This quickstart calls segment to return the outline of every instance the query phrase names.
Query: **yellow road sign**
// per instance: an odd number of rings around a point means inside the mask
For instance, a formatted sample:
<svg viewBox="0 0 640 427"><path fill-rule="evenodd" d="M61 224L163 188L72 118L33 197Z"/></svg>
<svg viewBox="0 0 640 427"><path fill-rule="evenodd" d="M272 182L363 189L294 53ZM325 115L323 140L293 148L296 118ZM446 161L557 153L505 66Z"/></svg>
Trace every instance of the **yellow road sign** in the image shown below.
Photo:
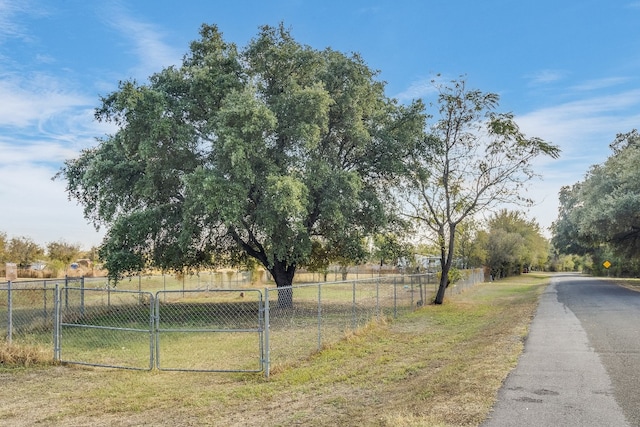
<svg viewBox="0 0 640 427"><path fill-rule="evenodd" d="M607 259L603 264L603 265L606 269L610 268L611 264L612 265Z"/></svg>

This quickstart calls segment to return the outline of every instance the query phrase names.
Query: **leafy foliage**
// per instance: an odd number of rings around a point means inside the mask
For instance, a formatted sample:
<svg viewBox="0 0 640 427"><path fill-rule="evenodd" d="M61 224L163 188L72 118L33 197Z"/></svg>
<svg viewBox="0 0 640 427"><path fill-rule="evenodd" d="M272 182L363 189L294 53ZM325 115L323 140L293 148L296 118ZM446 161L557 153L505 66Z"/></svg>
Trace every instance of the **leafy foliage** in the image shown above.
<svg viewBox="0 0 640 427"><path fill-rule="evenodd" d="M411 169L414 173L407 183L405 197L411 209L409 215L424 225L434 236L440 251L440 260L443 272L435 302L442 303L447 285L448 272L451 268L455 253L456 229L461 222L484 210L488 210L504 203L531 204L530 200L523 196L524 185L536 176L532 167L532 161L539 156L558 157L560 151L558 147L535 137L529 138L522 133L516 123L512 113L496 113L499 98L496 94L467 89L465 80L451 82L451 86L438 86L439 118L431 128L425 153L420 157L411 159Z"/></svg>
<svg viewBox="0 0 640 427"><path fill-rule="evenodd" d="M547 263L549 255L549 244L540 231L539 225L534 221L527 220L520 212L502 209L490 218L488 230L481 232L480 240L485 248L486 257L485 263L494 278L500 278L519 274L524 271L528 271L532 269L543 269Z"/></svg>
<svg viewBox="0 0 640 427"><path fill-rule="evenodd" d="M61 240L56 242L51 242L47 244L47 253L50 259L62 261L63 265L68 266L71 262L79 257L81 253L79 245L75 244L71 244Z"/></svg>
<svg viewBox="0 0 640 427"><path fill-rule="evenodd" d="M589 254L597 260L596 265L606 258L614 258L627 265L640 260L640 168L640 136L635 130L628 133L618 135L611 145L613 153L603 164L591 166L584 181L561 189L558 220L553 225L553 243L558 252L564 254Z"/></svg>
<svg viewBox="0 0 640 427"><path fill-rule="evenodd" d="M25 237L16 237L6 240L6 237L0 236L0 240L4 241L5 251L3 257L6 262L16 263L18 266L23 268L40 259L44 256L44 249L36 243L31 238Z"/></svg>
<svg viewBox="0 0 640 427"><path fill-rule="evenodd" d="M243 263L251 257L259 261L272 275L279 286L290 285L297 267L321 252L312 248L329 247L348 259L358 259L365 237L384 228L390 218L388 189L404 168L402 160L413 153L423 139L424 117L420 101L404 107L384 95L384 86L358 55L348 56L330 49L318 51L296 42L282 25L276 28L265 26L243 51L225 41L216 26L204 25L179 68L171 67L151 76L148 85L122 81L119 90L103 98L95 117L118 124L118 132L101 140L99 146L82 152L79 158L68 160L59 174L67 179L67 192L84 206L84 215L97 226L108 229L100 254L112 276L153 266L168 269L197 268L210 265Z"/></svg>

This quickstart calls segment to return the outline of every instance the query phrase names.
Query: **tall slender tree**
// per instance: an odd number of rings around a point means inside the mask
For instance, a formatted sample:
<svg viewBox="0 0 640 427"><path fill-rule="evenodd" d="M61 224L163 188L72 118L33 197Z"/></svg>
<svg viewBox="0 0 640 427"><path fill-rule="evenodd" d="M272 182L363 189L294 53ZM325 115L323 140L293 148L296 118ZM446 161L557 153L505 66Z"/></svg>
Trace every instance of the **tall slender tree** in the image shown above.
<svg viewBox="0 0 640 427"><path fill-rule="evenodd" d="M405 187L405 200L409 209L407 214L424 225L433 235L440 250L442 276L434 303L442 304L448 283L448 276L455 254L455 244L456 228L461 222L483 210L488 210L505 203L532 203L523 194L525 185L536 176L533 170L532 161L539 156L545 155L555 158L559 156L559 148L539 138L525 136L516 124L513 113L495 113L499 100L498 94L467 89L465 80L457 80L448 85L436 85L438 92L439 118L430 129L426 153L421 157L411 159L413 173Z"/></svg>

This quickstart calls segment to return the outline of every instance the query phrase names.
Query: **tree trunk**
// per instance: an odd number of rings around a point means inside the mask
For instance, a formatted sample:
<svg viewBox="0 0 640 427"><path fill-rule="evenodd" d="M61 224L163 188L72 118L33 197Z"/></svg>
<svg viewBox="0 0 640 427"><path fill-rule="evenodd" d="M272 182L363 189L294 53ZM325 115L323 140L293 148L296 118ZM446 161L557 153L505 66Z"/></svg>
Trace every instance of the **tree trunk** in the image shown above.
<svg viewBox="0 0 640 427"><path fill-rule="evenodd" d="M454 253L455 225L450 223L449 230L449 234L448 249L443 244L441 247L441 265L442 269L439 287L433 304L443 304L446 289L449 284L449 277L448 277L452 264ZM441 237L441 242L445 242L445 236L442 231Z"/></svg>
<svg viewBox="0 0 640 427"><path fill-rule="evenodd" d="M276 284L278 291L278 306L281 308L289 308L293 307L293 294L292 285L296 269L296 265L287 265L281 261L275 261L273 265L269 269L270 272Z"/></svg>
<svg viewBox="0 0 640 427"><path fill-rule="evenodd" d="M340 266L341 275L342 281L346 281L347 280L348 272L348 266Z"/></svg>
<svg viewBox="0 0 640 427"><path fill-rule="evenodd" d="M448 274L449 270L445 262L445 267L442 268L442 272L438 289L436 296L433 303L438 305L443 303L446 290L448 286Z"/></svg>

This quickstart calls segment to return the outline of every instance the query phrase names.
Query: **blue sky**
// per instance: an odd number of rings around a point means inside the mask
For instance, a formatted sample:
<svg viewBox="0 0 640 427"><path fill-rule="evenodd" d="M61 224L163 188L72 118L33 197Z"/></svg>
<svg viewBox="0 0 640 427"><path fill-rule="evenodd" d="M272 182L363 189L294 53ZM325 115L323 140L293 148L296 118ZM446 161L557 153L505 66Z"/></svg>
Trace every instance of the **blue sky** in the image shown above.
<svg viewBox="0 0 640 427"><path fill-rule="evenodd" d="M100 242L104 229L98 232L83 219L81 207L67 200L63 182L50 180L66 159L76 157L80 149L95 145L95 138L115 130L110 126L93 121L93 109L99 105L99 97L116 89L118 81L133 78L141 82L164 67L179 63L202 23L217 24L226 39L243 48L262 25L284 23L298 41L318 49L329 47L344 52L358 52L387 84L387 94L404 102L414 98L433 99L430 81L437 73L450 80L465 75L469 87L501 94L500 110L513 112L521 128L529 136L537 136L559 145L564 152L559 160L541 160L535 165L544 180L532 182L528 194L539 202L527 215L547 228L557 215L557 194L561 186L581 181L590 165L604 162L610 153L608 146L616 134L640 127L640 0L547 0L525 1L501 0L344 0L340 1L266 0L118 0L101 2L82 0L0 0L0 230L12 237L26 236L43 245L60 239L87 248Z"/></svg>

